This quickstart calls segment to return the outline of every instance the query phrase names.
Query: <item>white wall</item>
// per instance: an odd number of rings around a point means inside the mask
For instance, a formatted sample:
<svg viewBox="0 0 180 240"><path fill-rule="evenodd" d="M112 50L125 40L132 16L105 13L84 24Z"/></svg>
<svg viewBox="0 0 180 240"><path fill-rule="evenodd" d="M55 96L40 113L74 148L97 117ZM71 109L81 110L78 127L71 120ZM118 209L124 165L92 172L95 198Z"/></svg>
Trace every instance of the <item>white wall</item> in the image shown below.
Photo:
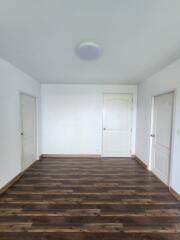
<svg viewBox="0 0 180 240"><path fill-rule="evenodd" d="M19 94L21 91L40 98L40 84L39 84L31 78L13 66L1 59L0 60L0 188L3 186L19 173L21 172L21 152L20 119L20 103ZM38 141L40 146L40 139L39 141Z"/></svg>
<svg viewBox="0 0 180 240"><path fill-rule="evenodd" d="M137 121L137 125L136 148L136 155L148 165L149 161L150 143L151 113L152 105L152 99L153 95L155 95L175 89L177 90L176 103L175 101L176 106L175 107L176 109L174 127L175 125L173 140L174 138L173 148L172 171L171 186L180 194L180 131L180 72L180 60L178 60L150 78L143 82L139 84L138 93L138 102Z"/></svg>
<svg viewBox="0 0 180 240"><path fill-rule="evenodd" d="M132 151L133 155L135 151L135 139L136 117L136 100L137 88L136 86L114 85L67 85L59 84L50 85L42 85L42 93L41 91L42 99L42 153L47 154L55 153L60 154L101 154L102 146L102 121L103 99L103 93L132 93L134 97L133 132Z"/></svg>

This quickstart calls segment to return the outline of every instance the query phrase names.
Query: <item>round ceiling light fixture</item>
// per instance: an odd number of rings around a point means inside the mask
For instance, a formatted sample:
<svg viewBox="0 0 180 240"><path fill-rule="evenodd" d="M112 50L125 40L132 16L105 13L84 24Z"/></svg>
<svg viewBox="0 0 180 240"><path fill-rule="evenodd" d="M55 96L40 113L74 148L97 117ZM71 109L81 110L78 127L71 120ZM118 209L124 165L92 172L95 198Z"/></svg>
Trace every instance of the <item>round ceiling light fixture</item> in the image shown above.
<svg viewBox="0 0 180 240"><path fill-rule="evenodd" d="M102 54L102 49L97 43L89 41L85 42L83 42L78 45L76 49L77 55L78 55L80 59L90 61L99 59Z"/></svg>

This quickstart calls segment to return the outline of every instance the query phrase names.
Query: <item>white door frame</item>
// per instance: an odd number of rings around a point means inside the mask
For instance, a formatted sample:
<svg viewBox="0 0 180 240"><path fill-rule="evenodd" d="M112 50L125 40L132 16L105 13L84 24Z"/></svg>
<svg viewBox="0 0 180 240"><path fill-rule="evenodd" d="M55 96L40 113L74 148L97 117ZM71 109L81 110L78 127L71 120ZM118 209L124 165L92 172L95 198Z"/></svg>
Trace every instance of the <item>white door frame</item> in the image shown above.
<svg viewBox="0 0 180 240"><path fill-rule="evenodd" d="M124 93L120 92L103 92L103 94L102 99L103 97L102 104L102 124L101 139L101 155L103 158L103 133L104 129L103 131L104 117L104 96L107 94L127 94L131 96L132 96L132 106L131 121L131 141L130 150L132 155L132 141L133 127L134 111L133 113L134 109L134 94L131 92L122 92Z"/></svg>
<svg viewBox="0 0 180 240"><path fill-rule="evenodd" d="M20 135L21 151L21 171L24 171L23 166L23 143L22 136L21 136L23 123L22 122L22 110L21 103L22 105L21 99L22 95L25 95L31 97L35 99L36 113L36 156L37 160L39 158L38 153L38 146L39 148L38 139L39 141L38 136L39 127L38 122L38 111L39 113L38 106L38 97L36 95L32 95L28 93L21 91L19 91L19 106L20 122Z"/></svg>
<svg viewBox="0 0 180 240"><path fill-rule="evenodd" d="M151 124L149 136L150 138L149 153L149 157L148 170L152 171L152 165L153 157L152 159L153 144L153 140L150 135L153 133L154 125L154 113L155 97L157 97L164 94L173 93L174 97L173 98L173 105L172 122L171 138L170 151L169 168L169 178L168 187L170 188L172 181L172 171L173 159L174 147L175 129L175 121L176 107L177 89L169 89L171 90L164 91L159 93L152 96L151 111Z"/></svg>

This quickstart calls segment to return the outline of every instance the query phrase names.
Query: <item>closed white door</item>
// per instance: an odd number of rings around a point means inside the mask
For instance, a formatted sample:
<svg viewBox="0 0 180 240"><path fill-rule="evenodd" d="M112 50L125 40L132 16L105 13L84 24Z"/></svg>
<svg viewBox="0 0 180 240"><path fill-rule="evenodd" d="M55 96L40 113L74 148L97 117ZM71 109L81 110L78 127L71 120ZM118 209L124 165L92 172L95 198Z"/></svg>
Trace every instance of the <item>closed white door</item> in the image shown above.
<svg viewBox="0 0 180 240"><path fill-rule="evenodd" d="M106 157L130 157L131 155L131 143L132 121L132 95L128 94L104 94L104 98L103 121L103 156Z"/></svg>
<svg viewBox="0 0 180 240"><path fill-rule="evenodd" d="M153 121L153 131L151 135L152 139L152 171L166 184L170 183L169 182L170 163L171 147L172 125L173 115L173 111L174 93L168 93L166 94L160 95L155 97L154 100Z"/></svg>
<svg viewBox="0 0 180 240"><path fill-rule="evenodd" d="M36 111L36 98L25 94L21 94L20 98L21 100L21 128L22 148L22 170L26 169L28 167L36 160L37 156L37 135L36 126L37 122Z"/></svg>

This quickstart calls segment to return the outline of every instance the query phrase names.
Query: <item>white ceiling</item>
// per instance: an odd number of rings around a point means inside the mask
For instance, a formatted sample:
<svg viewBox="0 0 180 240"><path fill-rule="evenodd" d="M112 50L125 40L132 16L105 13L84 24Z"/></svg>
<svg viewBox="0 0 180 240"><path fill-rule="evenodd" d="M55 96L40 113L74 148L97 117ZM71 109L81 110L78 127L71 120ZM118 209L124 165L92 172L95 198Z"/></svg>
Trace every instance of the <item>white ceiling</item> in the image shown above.
<svg viewBox="0 0 180 240"><path fill-rule="evenodd" d="M146 78L159 70L171 62L180 57L180 0L71 0L0 0L0 56L31 76L43 83L136 83ZM97 61L88 62L80 60L76 55L74 50L78 43L84 40L96 41L103 49L103 56Z"/></svg>

